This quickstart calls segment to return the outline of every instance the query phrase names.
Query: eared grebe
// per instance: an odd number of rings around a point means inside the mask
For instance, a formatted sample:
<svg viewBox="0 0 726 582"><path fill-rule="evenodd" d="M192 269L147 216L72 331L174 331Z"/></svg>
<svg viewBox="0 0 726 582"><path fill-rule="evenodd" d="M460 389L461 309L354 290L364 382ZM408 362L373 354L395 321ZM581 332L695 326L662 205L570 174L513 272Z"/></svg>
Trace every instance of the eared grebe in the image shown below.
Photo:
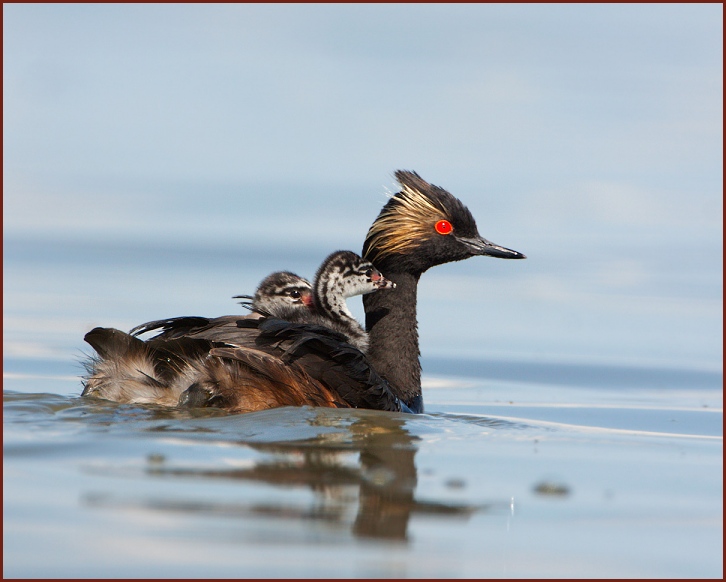
<svg viewBox="0 0 726 582"><path fill-rule="evenodd" d="M232 297L244 299L240 304L253 311L272 315L276 315L278 310L290 308L306 310L312 307L312 285L308 280L288 271L279 271L271 274L261 281L253 296L247 295L239 295Z"/></svg>
<svg viewBox="0 0 726 582"><path fill-rule="evenodd" d="M363 256L372 261L385 277L396 283L396 293L369 295L363 298L370 343L368 361L377 372L388 381L394 393L415 412L423 412L420 376L421 372L416 313L417 287L420 276L431 267L480 255L508 259L525 259L524 254L494 244L481 237L472 214L462 202L442 188L429 184L413 171L398 171L394 174L401 186L401 191L389 199L370 228L363 246Z"/></svg>
<svg viewBox="0 0 726 582"><path fill-rule="evenodd" d="M183 317L147 323L132 330L136 334L161 330L157 335L145 341L114 329L95 328L84 338L99 354L87 364L88 373L83 394L123 402L150 402L167 405L216 406L235 413L288 405L371 408L392 411L423 412L416 313L416 290L420 275L432 266L480 255L512 259L526 258L523 254L494 244L479 236L474 218L462 202L443 189L427 183L414 172L398 171L395 175L403 189L390 198L370 228L363 247L363 256L397 287L394 291L364 295L364 304L370 344L368 357L347 342L342 335L323 326L291 322L258 314L215 318Z"/></svg>

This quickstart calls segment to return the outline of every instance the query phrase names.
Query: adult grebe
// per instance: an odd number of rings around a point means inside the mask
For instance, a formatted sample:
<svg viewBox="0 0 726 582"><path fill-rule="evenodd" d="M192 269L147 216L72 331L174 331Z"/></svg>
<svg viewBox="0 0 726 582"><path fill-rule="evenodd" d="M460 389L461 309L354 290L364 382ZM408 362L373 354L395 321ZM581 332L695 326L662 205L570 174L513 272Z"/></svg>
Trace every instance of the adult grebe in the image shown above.
<svg viewBox="0 0 726 582"><path fill-rule="evenodd" d="M370 336L370 349L368 357L326 328L253 315L215 318L185 317L153 322L136 327L137 334L160 329L159 335L145 341L116 330L96 328L85 336L100 356L89 363L84 395L126 402L151 402L168 405L205 405L222 407L233 413L289 405L360 407L397 411L423 412L416 313L416 287L421 274L432 266L480 255L515 259L526 258L520 253L491 243L478 234L474 218L462 202L443 189L427 183L414 172L398 171L395 176L403 188L385 204L369 231L364 244L364 257L397 286L395 291L364 296L366 323ZM134 384L138 380L154 384L154 396L146 399ZM140 355L145 366L133 370L128 364Z"/></svg>
<svg viewBox="0 0 726 582"><path fill-rule="evenodd" d="M427 182L414 172L398 170L395 175L402 188L400 192L389 199L370 228L363 246L363 256L372 261L385 277L397 284L395 293L363 297L370 342L368 359L372 367L389 382L394 393L415 412L423 412L420 376L421 372L416 310L418 281L421 275L431 267L480 255L508 259L525 259L525 255L490 242L479 235L474 217L463 203L444 189Z"/></svg>

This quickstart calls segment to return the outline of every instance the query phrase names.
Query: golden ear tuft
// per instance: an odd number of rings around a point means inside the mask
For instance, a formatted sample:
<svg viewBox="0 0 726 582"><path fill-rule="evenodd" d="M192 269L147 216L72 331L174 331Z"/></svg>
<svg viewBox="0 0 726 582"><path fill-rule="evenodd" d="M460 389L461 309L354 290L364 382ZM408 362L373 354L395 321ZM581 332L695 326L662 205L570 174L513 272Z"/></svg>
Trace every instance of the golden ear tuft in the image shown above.
<svg viewBox="0 0 726 582"><path fill-rule="evenodd" d="M367 246L365 258L374 262L393 254L404 254L411 251L423 241L430 238L436 233L434 226L438 221L450 219L443 207L416 188L407 184L402 184L402 190L391 198L369 230L366 240Z"/></svg>

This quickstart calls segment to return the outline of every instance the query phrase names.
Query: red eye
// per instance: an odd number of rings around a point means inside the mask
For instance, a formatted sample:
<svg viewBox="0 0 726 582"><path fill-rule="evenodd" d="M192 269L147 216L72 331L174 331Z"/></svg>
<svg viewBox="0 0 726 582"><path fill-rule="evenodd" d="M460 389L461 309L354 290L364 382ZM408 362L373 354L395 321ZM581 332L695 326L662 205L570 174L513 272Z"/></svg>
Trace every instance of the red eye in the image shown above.
<svg viewBox="0 0 726 582"><path fill-rule="evenodd" d="M445 220L440 220L435 224L435 228L436 232L442 235L448 235L453 231L453 227L449 221Z"/></svg>

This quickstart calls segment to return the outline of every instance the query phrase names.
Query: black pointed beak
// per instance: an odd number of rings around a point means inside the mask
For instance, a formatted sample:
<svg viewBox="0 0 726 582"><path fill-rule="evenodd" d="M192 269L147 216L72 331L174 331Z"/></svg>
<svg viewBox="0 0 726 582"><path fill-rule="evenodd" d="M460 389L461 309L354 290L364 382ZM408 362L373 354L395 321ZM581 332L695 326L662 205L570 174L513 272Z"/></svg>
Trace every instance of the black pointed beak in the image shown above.
<svg viewBox="0 0 726 582"><path fill-rule="evenodd" d="M468 248L473 255L480 255L506 259L526 259L525 254L494 244L480 236L478 237L455 237L459 242Z"/></svg>

